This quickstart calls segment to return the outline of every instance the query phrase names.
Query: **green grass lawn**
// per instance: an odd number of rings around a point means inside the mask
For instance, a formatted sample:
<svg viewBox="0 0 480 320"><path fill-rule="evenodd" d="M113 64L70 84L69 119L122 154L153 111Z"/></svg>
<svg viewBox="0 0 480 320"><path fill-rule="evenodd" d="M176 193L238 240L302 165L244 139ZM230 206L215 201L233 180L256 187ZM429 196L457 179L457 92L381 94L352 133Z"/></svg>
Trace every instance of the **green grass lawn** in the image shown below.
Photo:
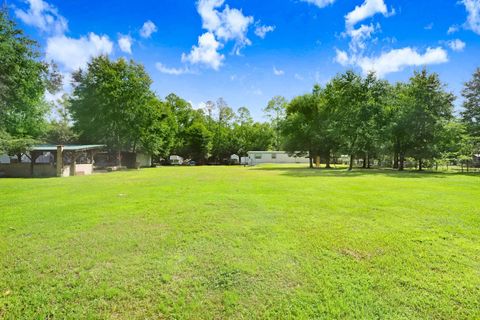
<svg viewBox="0 0 480 320"><path fill-rule="evenodd" d="M383 171L310 170L298 167L266 166L253 168L235 167L170 167L59 179L0 179L0 318L11 319L133 319L305 318L408 319L480 319L480 176Z"/></svg>

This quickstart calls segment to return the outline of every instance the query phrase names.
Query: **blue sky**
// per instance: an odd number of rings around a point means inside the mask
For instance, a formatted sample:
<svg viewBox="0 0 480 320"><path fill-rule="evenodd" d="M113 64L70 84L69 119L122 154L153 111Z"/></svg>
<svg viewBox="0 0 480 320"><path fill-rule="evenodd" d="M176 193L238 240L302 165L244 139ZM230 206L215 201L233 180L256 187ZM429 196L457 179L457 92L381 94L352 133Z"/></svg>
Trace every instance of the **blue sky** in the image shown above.
<svg viewBox="0 0 480 320"><path fill-rule="evenodd" d="M337 73L351 68L361 73L374 70L382 77L393 82L407 80L414 70L426 65L430 71L438 72L451 91L459 95L462 85L480 65L480 0L405 1L395 0L274 0L269 1L225 0L141 0L135 1L9 0L11 13L28 34L39 41L46 58L56 61L66 76L74 69L84 66L90 57L100 54L107 54L114 58L122 57L131 58L145 65L154 81L153 88L161 98L173 92L189 101L196 107L201 107L203 102L223 97L233 109L247 105L256 119L262 119L262 111L270 97L282 95L288 98L310 91L315 83L323 84Z"/></svg>

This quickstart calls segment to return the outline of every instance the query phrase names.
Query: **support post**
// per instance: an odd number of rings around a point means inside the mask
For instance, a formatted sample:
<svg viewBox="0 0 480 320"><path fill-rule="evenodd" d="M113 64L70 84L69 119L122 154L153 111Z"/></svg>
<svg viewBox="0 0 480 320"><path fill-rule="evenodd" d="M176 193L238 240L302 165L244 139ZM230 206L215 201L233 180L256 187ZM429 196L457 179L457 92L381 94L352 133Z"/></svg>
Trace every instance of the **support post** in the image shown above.
<svg viewBox="0 0 480 320"><path fill-rule="evenodd" d="M70 172L70 176L75 176L76 174L76 162L78 155L75 151L72 151L71 155Z"/></svg>
<svg viewBox="0 0 480 320"><path fill-rule="evenodd" d="M64 146L62 145L57 145L56 162L56 173L57 177L61 177L63 173L63 150Z"/></svg>

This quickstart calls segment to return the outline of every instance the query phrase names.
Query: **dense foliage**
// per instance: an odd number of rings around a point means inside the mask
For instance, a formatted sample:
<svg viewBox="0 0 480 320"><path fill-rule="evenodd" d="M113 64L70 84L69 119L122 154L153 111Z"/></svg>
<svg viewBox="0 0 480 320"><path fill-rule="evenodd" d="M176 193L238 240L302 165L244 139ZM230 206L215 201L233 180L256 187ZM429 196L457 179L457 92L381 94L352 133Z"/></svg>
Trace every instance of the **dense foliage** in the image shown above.
<svg viewBox="0 0 480 320"><path fill-rule="evenodd" d="M348 155L351 170L356 159L360 159L364 168L370 167L374 159L379 163L390 164L403 171L407 157L412 159L421 171L425 165L437 165L439 161L444 160L461 162L471 160L475 150L475 137L479 137L475 130L477 124L475 116L475 94L480 95L478 87L473 87L474 80L467 84L464 94L471 99L464 104L472 106L463 113L467 127L453 116L455 96L447 91L436 73L428 73L425 69L414 74L407 83L399 83L394 86L383 80L378 80L373 73L363 77L351 71L336 76L323 88L315 85L313 93L294 98L286 108L287 113L282 123L286 149L293 153L301 151L308 152L312 158L322 157L328 168L332 157Z"/></svg>
<svg viewBox="0 0 480 320"><path fill-rule="evenodd" d="M0 11L0 148L11 154L17 154L22 152L33 142L43 135L47 125L46 117L49 107L44 99L45 91L55 92L61 84L61 78L54 65L43 62L39 59L40 53L37 48L37 43L24 35L23 31L19 29L9 16L7 9L3 7Z"/></svg>

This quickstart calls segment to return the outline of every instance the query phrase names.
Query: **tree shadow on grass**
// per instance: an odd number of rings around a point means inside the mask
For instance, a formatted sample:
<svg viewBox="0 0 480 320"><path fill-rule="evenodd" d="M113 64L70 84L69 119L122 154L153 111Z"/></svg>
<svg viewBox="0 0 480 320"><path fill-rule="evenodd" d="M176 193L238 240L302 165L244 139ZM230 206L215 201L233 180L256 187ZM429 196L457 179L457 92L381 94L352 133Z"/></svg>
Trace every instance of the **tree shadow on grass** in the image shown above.
<svg viewBox="0 0 480 320"><path fill-rule="evenodd" d="M281 175L293 177L322 177L345 178L368 176L383 176L399 178L412 178L416 179L427 178L437 178L442 179L451 176L459 176L457 175L476 177L480 178L480 174L476 173L459 173L427 171L413 171L411 170L399 171L391 169L366 169L356 168L351 171L343 168L322 169L303 167L274 166L276 167L264 166L266 167L255 167L251 169L253 170L279 172Z"/></svg>

